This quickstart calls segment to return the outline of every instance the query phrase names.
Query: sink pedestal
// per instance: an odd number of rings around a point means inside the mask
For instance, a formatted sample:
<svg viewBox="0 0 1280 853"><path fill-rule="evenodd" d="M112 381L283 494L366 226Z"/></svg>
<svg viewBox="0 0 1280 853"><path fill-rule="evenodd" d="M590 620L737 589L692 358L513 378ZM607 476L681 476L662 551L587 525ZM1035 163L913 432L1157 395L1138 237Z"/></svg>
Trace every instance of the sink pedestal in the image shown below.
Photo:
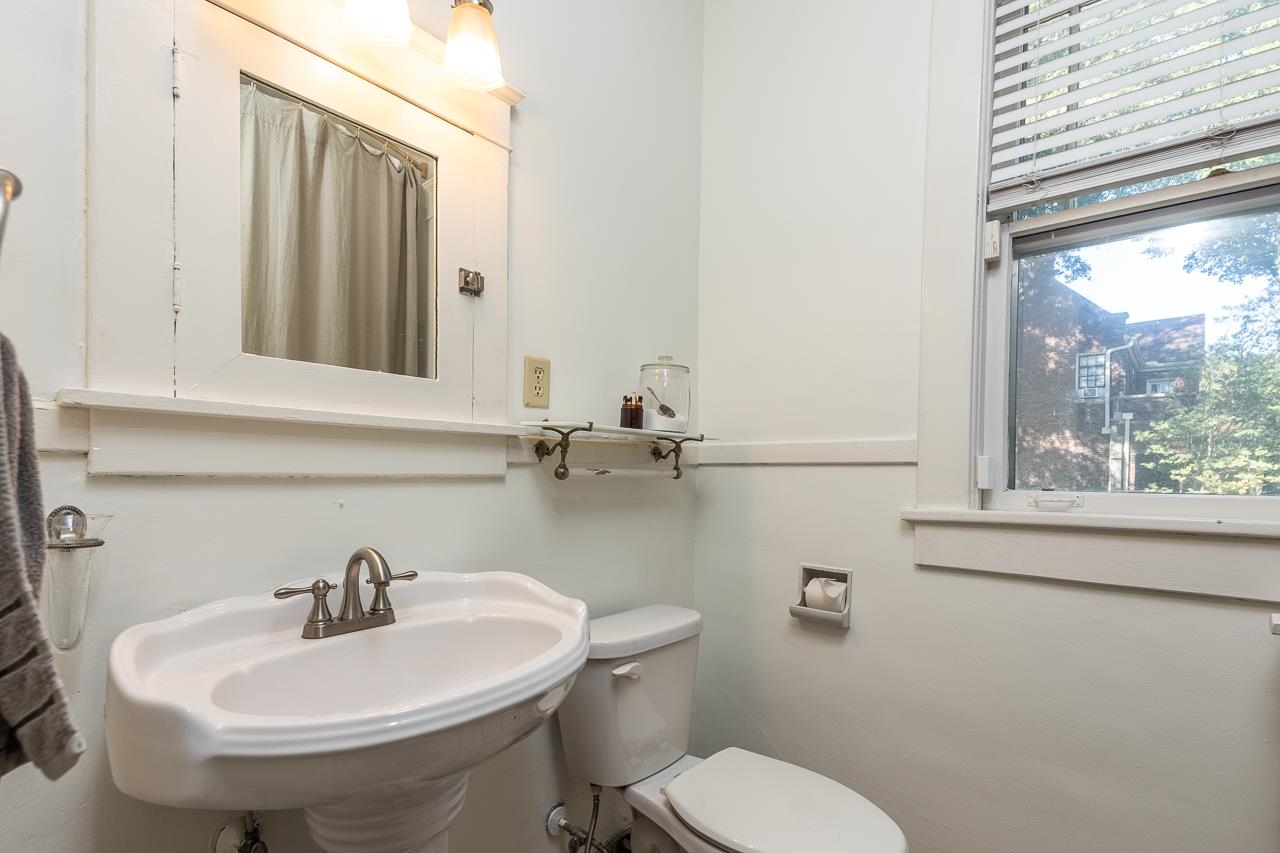
<svg viewBox="0 0 1280 853"><path fill-rule="evenodd" d="M336 803L305 810L305 815L312 837L325 853L448 853L447 830L463 807L470 771L464 771L439 779L412 779L357 794Z"/></svg>

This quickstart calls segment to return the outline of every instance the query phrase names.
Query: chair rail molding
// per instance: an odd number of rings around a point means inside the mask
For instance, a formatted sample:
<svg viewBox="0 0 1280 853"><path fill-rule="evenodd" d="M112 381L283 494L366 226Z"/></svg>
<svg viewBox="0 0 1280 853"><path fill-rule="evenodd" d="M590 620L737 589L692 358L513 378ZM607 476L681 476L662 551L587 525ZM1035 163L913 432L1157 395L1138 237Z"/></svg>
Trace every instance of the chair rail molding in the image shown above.
<svg viewBox="0 0 1280 853"><path fill-rule="evenodd" d="M825 465L915 465L917 461L917 442L914 436L883 438L857 438L813 441L795 440L748 442L734 442L716 441L689 448L690 464L704 467L758 465L820 466Z"/></svg>

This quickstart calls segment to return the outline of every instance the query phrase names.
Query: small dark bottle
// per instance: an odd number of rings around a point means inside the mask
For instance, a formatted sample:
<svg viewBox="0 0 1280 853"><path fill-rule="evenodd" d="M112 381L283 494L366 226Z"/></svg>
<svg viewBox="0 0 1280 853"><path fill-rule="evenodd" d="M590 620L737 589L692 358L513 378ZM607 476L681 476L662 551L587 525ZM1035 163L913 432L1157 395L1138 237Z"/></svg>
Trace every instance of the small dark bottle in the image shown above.
<svg viewBox="0 0 1280 853"><path fill-rule="evenodd" d="M621 409L619 425L624 428L642 428L643 422L643 412L642 397L626 395Z"/></svg>

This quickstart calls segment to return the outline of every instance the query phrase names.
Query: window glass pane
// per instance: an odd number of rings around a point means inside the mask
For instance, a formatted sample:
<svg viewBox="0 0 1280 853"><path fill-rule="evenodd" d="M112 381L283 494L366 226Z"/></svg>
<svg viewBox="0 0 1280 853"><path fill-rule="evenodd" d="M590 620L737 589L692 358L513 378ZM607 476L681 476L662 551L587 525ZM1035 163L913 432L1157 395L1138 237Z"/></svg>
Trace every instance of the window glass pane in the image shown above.
<svg viewBox="0 0 1280 853"><path fill-rule="evenodd" d="M1128 217L1122 230L1108 223L1068 245L1020 252L1016 243L1017 310L1012 371L1010 488L1021 489L1280 495L1280 201L1274 196L1233 215L1221 204L1157 229L1141 216Z"/></svg>

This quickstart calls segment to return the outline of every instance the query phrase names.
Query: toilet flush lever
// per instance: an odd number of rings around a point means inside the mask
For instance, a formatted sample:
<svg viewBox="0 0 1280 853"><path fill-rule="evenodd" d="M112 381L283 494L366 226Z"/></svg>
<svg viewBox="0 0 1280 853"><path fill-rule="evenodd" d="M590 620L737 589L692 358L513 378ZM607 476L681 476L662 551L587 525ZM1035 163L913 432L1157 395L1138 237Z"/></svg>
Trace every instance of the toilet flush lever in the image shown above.
<svg viewBox="0 0 1280 853"><path fill-rule="evenodd" d="M642 673L642 665L638 662L633 661L613 669L611 673L614 678L626 678L634 680L639 679Z"/></svg>

